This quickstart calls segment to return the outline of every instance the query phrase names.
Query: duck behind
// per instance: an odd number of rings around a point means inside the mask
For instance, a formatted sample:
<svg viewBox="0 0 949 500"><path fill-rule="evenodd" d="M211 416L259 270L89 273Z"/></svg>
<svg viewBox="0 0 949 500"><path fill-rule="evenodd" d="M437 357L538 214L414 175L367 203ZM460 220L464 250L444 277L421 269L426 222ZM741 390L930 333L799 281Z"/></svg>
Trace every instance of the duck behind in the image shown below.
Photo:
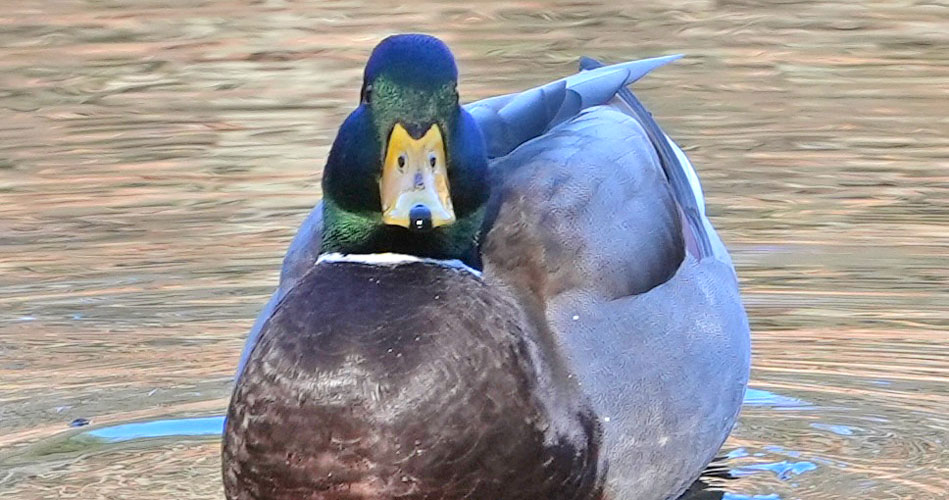
<svg viewBox="0 0 949 500"><path fill-rule="evenodd" d="M717 452L736 419L748 374L748 328L728 255L707 219L695 174L681 150L665 136L624 87L672 57L590 70L524 93L458 107L454 59L441 41L421 35L402 35L383 41L368 62L360 105L341 128L324 171L324 199L301 228L285 260L280 287L257 321L244 351L226 425L223 455L225 490L230 499L599 499L664 500L681 494Z"/></svg>

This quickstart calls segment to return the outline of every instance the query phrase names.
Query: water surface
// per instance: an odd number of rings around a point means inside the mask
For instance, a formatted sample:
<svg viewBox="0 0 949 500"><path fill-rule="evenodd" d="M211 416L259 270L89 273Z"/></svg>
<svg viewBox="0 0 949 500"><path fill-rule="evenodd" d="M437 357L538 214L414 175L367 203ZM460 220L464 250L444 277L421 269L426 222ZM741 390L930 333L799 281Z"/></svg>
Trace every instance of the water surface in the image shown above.
<svg viewBox="0 0 949 500"><path fill-rule="evenodd" d="M536 85L575 71L579 55L612 61L684 52L688 57L651 75L634 88L668 132L685 147L703 178L711 216L734 255L754 332L753 392L702 498L757 499L946 499L949 476L949 270L949 4L943 0L840 2L689 0L669 2L485 1L418 3L334 1L19 1L6 3L0 17L0 495L4 498L221 499L217 431L245 333L276 282L281 256L300 221L319 198L320 169L337 126L356 102L364 60L372 46L387 33L423 30L445 38L460 58L463 99L472 100ZM70 428L76 418L90 419L91 427Z"/></svg>

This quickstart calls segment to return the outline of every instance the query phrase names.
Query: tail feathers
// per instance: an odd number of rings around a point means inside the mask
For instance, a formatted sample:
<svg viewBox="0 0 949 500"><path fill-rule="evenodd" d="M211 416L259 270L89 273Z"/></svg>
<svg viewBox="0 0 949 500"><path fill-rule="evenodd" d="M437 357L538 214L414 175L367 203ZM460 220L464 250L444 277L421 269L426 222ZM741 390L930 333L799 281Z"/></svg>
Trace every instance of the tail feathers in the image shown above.
<svg viewBox="0 0 949 500"><path fill-rule="evenodd" d="M680 54L622 63L586 71L516 94L505 95L468 104L464 107L478 121L486 140L489 158L494 158L506 155L525 142L540 135L554 126L574 116L584 109L593 106L605 104L626 86L640 79L654 69L678 59Z"/></svg>

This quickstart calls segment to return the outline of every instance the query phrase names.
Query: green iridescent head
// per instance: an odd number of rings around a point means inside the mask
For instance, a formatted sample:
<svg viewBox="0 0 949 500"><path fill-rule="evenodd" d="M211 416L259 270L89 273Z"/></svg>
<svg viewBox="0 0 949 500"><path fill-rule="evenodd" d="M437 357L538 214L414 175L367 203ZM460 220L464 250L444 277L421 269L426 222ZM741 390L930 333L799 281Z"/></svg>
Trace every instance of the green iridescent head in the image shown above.
<svg viewBox="0 0 949 500"><path fill-rule="evenodd" d="M476 122L460 105L457 88L457 68L451 52L443 42L431 36L412 34L387 37L374 50L366 66L360 104L341 126L325 167L323 181L324 203L323 253L401 253L431 258L473 260L488 195L487 162L483 138Z"/></svg>

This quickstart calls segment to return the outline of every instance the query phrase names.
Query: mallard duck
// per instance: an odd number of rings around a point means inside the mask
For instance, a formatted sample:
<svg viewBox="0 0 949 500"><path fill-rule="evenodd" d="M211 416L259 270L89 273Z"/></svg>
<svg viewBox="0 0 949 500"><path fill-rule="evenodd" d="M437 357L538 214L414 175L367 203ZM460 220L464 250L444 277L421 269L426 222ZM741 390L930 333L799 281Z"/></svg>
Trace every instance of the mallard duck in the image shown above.
<svg viewBox="0 0 949 500"><path fill-rule="evenodd" d="M580 73L525 92L459 105L456 62L444 42L426 35L399 35L383 39L368 59L358 108L342 123L323 170L323 200L307 218L286 255L278 289L253 328L243 354L227 416L223 446L223 478L228 499L585 499L656 500L677 498L715 456L736 421L749 374L749 329L729 255L707 218L697 176L682 150L666 136L626 86L676 56L605 66L585 58Z"/></svg>

